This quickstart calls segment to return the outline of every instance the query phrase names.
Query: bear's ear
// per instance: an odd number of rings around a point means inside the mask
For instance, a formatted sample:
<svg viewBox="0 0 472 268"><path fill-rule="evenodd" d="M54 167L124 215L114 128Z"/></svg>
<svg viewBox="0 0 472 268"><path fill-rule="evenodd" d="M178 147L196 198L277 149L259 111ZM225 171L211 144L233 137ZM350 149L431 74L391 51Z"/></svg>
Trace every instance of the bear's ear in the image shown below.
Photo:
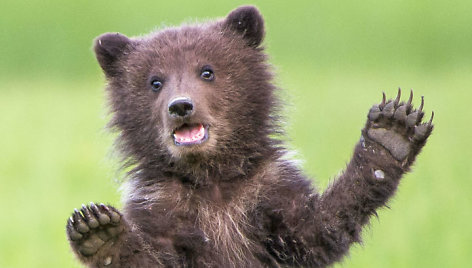
<svg viewBox="0 0 472 268"><path fill-rule="evenodd" d="M95 50L96 57L100 65L107 77L112 77L118 75L120 72L119 66L116 64L118 59L123 55L130 49L132 44L131 40L127 37L121 34L117 33L106 33L101 35L95 39L94 52Z"/></svg>
<svg viewBox="0 0 472 268"><path fill-rule="evenodd" d="M264 35L264 22L262 17L257 8L253 6L242 6L229 13L224 22L224 26L242 35L245 40L246 40L248 45L254 47L258 47L261 43L263 39Z"/></svg>

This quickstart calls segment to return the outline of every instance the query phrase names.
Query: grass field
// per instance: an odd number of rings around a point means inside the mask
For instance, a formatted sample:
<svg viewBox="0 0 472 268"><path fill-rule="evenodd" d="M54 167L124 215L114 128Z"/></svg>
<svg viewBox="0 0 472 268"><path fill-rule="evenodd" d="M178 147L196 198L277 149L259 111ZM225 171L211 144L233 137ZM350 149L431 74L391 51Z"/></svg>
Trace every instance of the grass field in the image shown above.
<svg viewBox="0 0 472 268"><path fill-rule="evenodd" d="M266 15L268 32L266 43L276 69L278 85L284 89L282 95L286 103L286 127L291 146L304 160L306 173L316 178L315 182L322 190L346 164L359 137L368 110L372 104L380 101L382 91L393 97L399 85L405 90L414 89L416 106L421 95L425 95L425 109L428 114L434 109L436 127L427 146L419 157L412 173L405 177L389 209L383 209L364 232L364 243L353 248L349 257L334 267L465 267L469 265L472 236L470 229L472 196L472 150L470 101L472 97L472 36L470 31L472 6L468 1L451 1L446 4L439 1L387 1L381 6L372 0L357 4L299 1L299 5L285 6L267 1L254 1ZM80 267L70 251L65 235L65 223L73 208L90 201L119 204L118 184L115 180L117 164L111 149L113 136L104 129L108 117L104 103L103 80L89 47L93 37L105 31L120 31L130 35L146 32L162 22L174 24L189 18L222 16L238 4L224 1L202 3L178 2L157 5L149 1L136 1L134 5L92 1L84 5L77 2L31 1L29 5L7 0L0 12L0 54L0 256L0 268L21 267Z"/></svg>

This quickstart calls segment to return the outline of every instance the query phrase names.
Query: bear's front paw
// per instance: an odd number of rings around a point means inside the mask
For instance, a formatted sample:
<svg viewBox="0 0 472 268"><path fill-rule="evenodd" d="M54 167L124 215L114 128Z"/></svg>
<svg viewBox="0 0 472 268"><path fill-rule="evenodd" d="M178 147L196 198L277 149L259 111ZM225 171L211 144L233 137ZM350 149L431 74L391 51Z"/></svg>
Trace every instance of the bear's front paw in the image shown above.
<svg viewBox="0 0 472 268"><path fill-rule="evenodd" d="M390 152L393 157L399 161L403 161L413 159L417 155L431 133L433 128L432 122L434 114L433 112L430 120L426 123L421 122L424 114L422 110L425 103L422 96L420 106L417 110L412 107L413 92L411 90L409 100L405 103L400 101L401 89L399 89L396 99L386 102L385 92L383 95L383 99L381 103L372 107L369 112L368 119L363 135L382 146Z"/></svg>
<svg viewBox="0 0 472 268"><path fill-rule="evenodd" d="M115 208L101 204L98 206L91 202L89 206L82 205L81 211L75 209L73 214L69 219L67 223L67 234L72 246L77 253L86 258L94 255L107 243L112 243L124 230L124 221L120 213Z"/></svg>

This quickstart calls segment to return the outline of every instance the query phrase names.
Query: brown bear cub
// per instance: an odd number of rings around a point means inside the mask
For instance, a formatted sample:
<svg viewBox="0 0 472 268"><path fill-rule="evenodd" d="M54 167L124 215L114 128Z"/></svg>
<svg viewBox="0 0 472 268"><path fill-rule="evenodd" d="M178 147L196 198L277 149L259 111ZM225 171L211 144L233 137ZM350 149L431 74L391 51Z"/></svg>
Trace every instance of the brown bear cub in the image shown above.
<svg viewBox="0 0 472 268"><path fill-rule="evenodd" d="M213 22L165 29L144 37L132 38L116 33L107 33L96 38L95 53L108 81L107 91L112 114L111 127L119 133L119 148L123 153L125 166L130 168L124 207L121 212L109 205L91 203L74 212L67 224L67 234L74 251L82 262L91 267L323 267L341 259L353 243L360 241L361 228L394 193L403 174L408 171L433 129L432 120L423 124L423 98L419 109L412 108L412 93L407 102L400 102L400 90L395 100L384 100L370 109L360 140L355 147L353 156L345 170L324 193L318 193L296 165L287 159L277 115L279 105L266 55L261 45L264 35L264 22L257 8L244 6L233 10L226 18Z"/></svg>

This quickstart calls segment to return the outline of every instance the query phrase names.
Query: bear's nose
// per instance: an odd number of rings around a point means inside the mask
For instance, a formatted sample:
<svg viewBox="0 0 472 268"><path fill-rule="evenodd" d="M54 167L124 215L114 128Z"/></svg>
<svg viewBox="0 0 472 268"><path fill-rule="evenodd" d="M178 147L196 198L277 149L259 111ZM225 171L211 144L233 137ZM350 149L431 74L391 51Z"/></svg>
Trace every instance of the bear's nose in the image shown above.
<svg viewBox="0 0 472 268"><path fill-rule="evenodd" d="M192 114L194 108L191 99L187 98L176 98L171 101L168 106L168 110L170 115L174 117L186 117Z"/></svg>

